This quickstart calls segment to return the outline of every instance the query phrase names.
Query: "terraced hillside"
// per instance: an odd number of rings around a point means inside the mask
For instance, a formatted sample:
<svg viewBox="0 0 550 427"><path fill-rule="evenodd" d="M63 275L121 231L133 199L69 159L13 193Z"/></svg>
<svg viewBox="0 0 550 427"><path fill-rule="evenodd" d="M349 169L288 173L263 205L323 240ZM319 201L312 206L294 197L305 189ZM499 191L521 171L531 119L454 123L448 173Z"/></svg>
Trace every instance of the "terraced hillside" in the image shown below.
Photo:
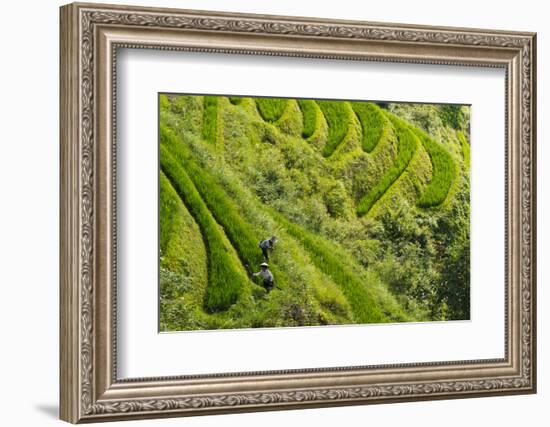
<svg viewBox="0 0 550 427"><path fill-rule="evenodd" d="M469 318L469 278L469 232L469 107L407 104L212 96L160 95L160 330L176 330L292 326L461 319ZM264 260L258 241L276 234L278 241L268 261L276 282L274 289L267 293L258 277L251 275Z"/></svg>

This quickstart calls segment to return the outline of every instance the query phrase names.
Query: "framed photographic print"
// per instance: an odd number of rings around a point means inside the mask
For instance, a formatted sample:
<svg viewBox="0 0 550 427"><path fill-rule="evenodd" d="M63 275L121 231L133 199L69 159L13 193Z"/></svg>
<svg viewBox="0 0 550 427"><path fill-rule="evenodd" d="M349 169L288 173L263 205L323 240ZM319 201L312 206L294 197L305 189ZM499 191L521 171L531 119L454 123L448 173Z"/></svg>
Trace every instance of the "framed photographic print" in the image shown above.
<svg viewBox="0 0 550 427"><path fill-rule="evenodd" d="M536 391L536 330L535 34L527 33L89 4L73 4L61 7L61 352L61 418L72 423L84 422L527 393Z"/></svg>

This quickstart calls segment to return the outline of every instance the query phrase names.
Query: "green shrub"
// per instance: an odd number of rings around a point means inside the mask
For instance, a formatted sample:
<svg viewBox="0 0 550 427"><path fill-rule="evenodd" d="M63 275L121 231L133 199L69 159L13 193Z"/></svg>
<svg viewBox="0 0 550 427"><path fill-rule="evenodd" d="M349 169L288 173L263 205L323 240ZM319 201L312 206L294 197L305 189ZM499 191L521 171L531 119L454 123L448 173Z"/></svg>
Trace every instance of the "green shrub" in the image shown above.
<svg viewBox="0 0 550 427"><path fill-rule="evenodd" d="M243 97L228 97L229 100L231 104L236 105L240 105L242 102Z"/></svg>
<svg viewBox="0 0 550 427"><path fill-rule="evenodd" d="M287 105L288 101L287 99L269 98L258 98L255 99L258 111L263 119L267 122L271 123L275 123L282 115Z"/></svg>
<svg viewBox="0 0 550 427"><path fill-rule="evenodd" d="M383 113L387 114L396 132L398 140L398 151L397 156L393 164L385 173L382 177L369 191L360 201L357 207L357 215L362 216L369 212L372 207L401 175L405 170L409 164L418 146L418 139L409 128L405 122L390 113Z"/></svg>
<svg viewBox="0 0 550 427"><path fill-rule="evenodd" d="M470 145L465 136L461 131L457 132L457 136L461 144L464 163L464 167L466 171L467 174L469 174L470 168Z"/></svg>
<svg viewBox="0 0 550 427"><path fill-rule="evenodd" d="M465 119L463 110L463 106L459 104L444 104L438 106L438 111L442 121L444 125L448 126L456 130L462 130L462 127L465 122Z"/></svg>
<svg viewBox="0 0 550 427"><path fill-rule="evenodd" d="M323 113L328 125L328 136L326 144L323 151L323 156L328 157L334 153L345 137L351 123L351 111L349 103L341 101L318 101L317 102Z"/></svg>
<svg viewBox="0 0 550 427"><path fill-rule="evenodd" d="M218 112L219 100L217 96L204 96L203 123L202 131L202 135L203 139L215 145L217 143L218 133L218 120L219 122Z"/></svg>
<svg viewBox="0 0 550 427"><path fill-rule="evenodd" d="M230 247L224 236L223 231L212 216L196 188L184 169L169 152L165 144L168 134L161 129L161 143L160 152L161 168L193 216L200 228L207 247L208 261L208 286L206 290L204 305L206 311L213 312L225 310L235 303L243 290L247 285L247 278L238 263L238 259L233 259Z"/></svg>
<svg viewBox="0 0 550 427"><path fill-rule="evenodd" d="M437 206L443 203L447 197L453 183L456 178L456 168L454 160L448 151L441 145L434 141L423 132L416 128L411 129L424 146L430 158L432 165L432 178L425 190L416 203L420 207L427 208Z"/></svg>
<svg viewBox="0 0 550 427"><path fill-rule="evenodd" d="M315 101L311 100L298 100L298 104L302 113L303 119L303 126L302 136L305 140L314 134L317 124L317 112L316 108Z"/></svg>
<svg viewBox="0 0 550 427"><path fill-rule="evenodd" d="M351 105L361 124L363 133L362 144L363 150L368 153L372 152L380 140L386 127L389 126L388 120L379 108L375 104L363 102L353 102Z"/></svg>

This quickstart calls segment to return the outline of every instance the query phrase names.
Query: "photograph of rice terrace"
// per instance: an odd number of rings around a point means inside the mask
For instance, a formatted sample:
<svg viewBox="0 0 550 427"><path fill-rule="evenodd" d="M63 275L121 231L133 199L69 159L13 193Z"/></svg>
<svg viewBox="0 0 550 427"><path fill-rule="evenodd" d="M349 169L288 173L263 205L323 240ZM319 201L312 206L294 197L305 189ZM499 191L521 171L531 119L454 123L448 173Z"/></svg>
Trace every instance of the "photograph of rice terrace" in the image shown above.
<svg viewBox="0 0 550 427"><path fill-rule="evenodd" d="M164 94L159 94L159 171L160 331L175 331L462 320L470 319L470 146L469 135L470 107L463 105Z"/></svg>

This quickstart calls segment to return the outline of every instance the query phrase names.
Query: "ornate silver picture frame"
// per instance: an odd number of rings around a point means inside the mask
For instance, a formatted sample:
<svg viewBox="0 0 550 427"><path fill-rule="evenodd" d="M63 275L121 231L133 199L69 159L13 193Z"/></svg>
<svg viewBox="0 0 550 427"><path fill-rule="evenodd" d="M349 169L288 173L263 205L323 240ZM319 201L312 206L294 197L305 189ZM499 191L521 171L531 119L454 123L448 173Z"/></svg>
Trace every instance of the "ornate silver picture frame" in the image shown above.
<svg viewBox="0 0 550 427"><path fill-rule="evenodd" d="M75 3L61 7L60 118L61 155L60 254L60 418L71 423L301 408L529 393L536 392L536 86L536 34L530 33L361 22ZM336 367L171 377L121 379L117 376L116 291L116 118L117 50L122 49L147 49L312 58L461 66L498 67L505 71L505 170L505 266L505 327L504 357L500 359Z"/></svg>

